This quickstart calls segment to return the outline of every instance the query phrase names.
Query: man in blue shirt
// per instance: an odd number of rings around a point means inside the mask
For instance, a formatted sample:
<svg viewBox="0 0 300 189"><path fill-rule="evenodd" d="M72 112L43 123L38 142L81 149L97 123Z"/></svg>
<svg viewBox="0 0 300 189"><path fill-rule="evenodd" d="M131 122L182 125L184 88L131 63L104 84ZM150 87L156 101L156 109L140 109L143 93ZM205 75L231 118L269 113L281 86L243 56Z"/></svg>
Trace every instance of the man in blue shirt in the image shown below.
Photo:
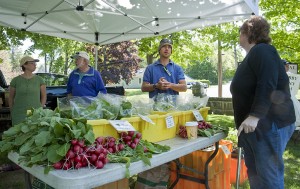
<svg viewBox="0 0 300 189"><path fill-rule="evenodd" d="M67 85L67 90L68 96L89 96L93 97L97 96L99 92L106 94L107 92L105 87L101 76L99 72L89 65L90 58L89 57L88 53L83 51L81 51L76 53L76 54L71 57L75 59L76 67L76 69L71 72Z"/></svg>
<svg viewBox="0 0 300 189"><path fill-rule="evenodd" d="M144 73L142 86L141 87L142 92L149 92L149 97L152 98L159 93L164 93L172 95L177 95L181 92L185 92L187 89L187 87L183 71L181 67L173 62L170 58L172 51L172 41L168 39L162 39L160 42L159 49L158 49L160 57L157 61L147 66L147 67Z"/></svg>

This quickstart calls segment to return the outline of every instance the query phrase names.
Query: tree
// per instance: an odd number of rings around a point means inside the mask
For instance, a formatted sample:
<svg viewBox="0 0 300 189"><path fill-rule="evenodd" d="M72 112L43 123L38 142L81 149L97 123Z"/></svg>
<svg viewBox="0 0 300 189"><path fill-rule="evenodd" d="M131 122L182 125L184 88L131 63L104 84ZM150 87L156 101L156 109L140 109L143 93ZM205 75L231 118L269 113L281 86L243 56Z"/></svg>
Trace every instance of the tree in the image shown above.
<svg viewBox="0 0 300 189"><path fill-rule="evenodd" d="M198 80L205 79L209 80L211 83L212 84L217 84L218 79L217 75L217 71L216 67L213 66L212 61L208 58L205 59L205 60L201 62L197 61L192 62L190 66L186 69L186 74L193 78Z"/></svg>
<svg viewBox="0 0 300 189"><path fill-rule="evenodd" d="M189 30L185 31L177 32L171 34L155 37L140 39L138 43L139 51L139 55L145 58L148 64L152 63L159 57L158 50L160 40L164 38L170 38L173 42L173 46L171 59L178 64L185 68L188 66L191 61L195 61L197 60L202 61L208 56L212 54L211 48L211 44L205 42L207 41L206 36L200 36L197 31L193 30Z"/></svg>
<svg viewBox="0 0 300 189"><path fill-rule="evenodd" d="M272 43L277 49L280 53L281 57L291 62L300 64L300 18L299 14L300 10L299 4L299 0L292 0L288 1L284 0L261 0L259 5L263 13L263 15L268 21L271 25L271 31Z"/></svg>
<svg viewBox="0 0 300 189"><path fill-rule="evenodd" d="M136 41L123 41L123 42L104 45L99 47L98 54L98 70L100 71L105 84L112 83L119 83L123 79L127 84L131 81L133 76L139 68L139 64L141 60L137 54ZM89 46L87 51L94 53L94 46Z"/></svg>
<svg viewBox="0 0 300 189"><path fill-rule="evenodd" d="M40 56L46 57L45 58L45 67L49 66L49 72L53 72L57 73L68 74L68 71L75 68L75 67L76 66L71 64L72 61L70 57L77 51L84 50L85 50L86 46L84 43L75 41L73 40L65 39L39 34L35 34L31 33L29 36L33 43L33 44L28 50L29 52L33 52L35 50L41 50Z"/></svg>

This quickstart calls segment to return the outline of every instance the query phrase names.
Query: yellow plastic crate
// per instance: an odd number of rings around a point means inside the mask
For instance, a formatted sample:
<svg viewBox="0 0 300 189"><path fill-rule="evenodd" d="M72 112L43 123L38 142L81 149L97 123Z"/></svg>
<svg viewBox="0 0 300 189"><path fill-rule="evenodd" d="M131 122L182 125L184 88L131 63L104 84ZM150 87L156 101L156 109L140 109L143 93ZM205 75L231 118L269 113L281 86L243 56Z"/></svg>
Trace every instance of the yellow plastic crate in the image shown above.
<svg viewBox="0 0 300 189"><path fill-rule="evenodd" d="M142 135L142 139L152 142L157 142L173 138L176 136L176 132L178 123L179 115L182 113L178 112L174 112L170 113L162 114L157 114L149 115L148 117L155 123L154 125L143 120L141 122L139 127L139 131ZM173 117L175 126L167 129L166 118L168 116L170 115Z"/></svg>
<svg viewBox="0 0 300 189"><path fill-rule="evenodd" d="M117 130L110 124L108 120L104 119L101 119L97 120L87 120L87 123L91 125L92 125L94 134L96 138L100 136L111 136L116 138L120 138L119 137Z"/></svg>
<svg viewBox="0 0 300 189"><path fill-rule="evenodd" d="M200 110L199 110L204 120L206 120L208 115L208 111L210 110L210 107L202 107L204 108L200 108Z"/></svg>
<svg viewBox="0 0 300 189"><path fill-rule="evenodd" d="M111 136L115 138L119 138L119 135L117 130L110 124L109 120L104 119L100 119L98 120L88 120L87 123L91 125L92 125L94 134L95 134L96 139L99 136ZM138 128L141 121L141 118L137 117L131 117L129 118L123 118L120 120L127 120L138 132Z"/></svg>
<svg viewBox="0 0 300 189"><path fill-rule="evenodd" d="M187 110L189 111L182 111L180 116L179 118L177 132L179 131L179 125L184 126L186 122L192 121L196 121L196 119L194 115L192 110ZM209 111L210 107L203 107L205 108L201 108L199 111L202 116L204 120L206 120L208 113L208 109Z"/></svg>

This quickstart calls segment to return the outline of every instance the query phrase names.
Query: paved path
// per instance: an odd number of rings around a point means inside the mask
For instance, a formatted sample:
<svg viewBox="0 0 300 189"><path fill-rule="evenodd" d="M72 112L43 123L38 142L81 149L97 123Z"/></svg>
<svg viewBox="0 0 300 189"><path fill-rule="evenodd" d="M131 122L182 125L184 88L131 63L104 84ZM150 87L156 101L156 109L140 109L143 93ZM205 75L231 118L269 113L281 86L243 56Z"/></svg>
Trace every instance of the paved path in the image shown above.
<svg viewBox="0 0 300 189"><path fill-rule="evenodd" d="M216 85L212 85L208 88L207 89L207 95L210 97L218 97L218 86ZM232 97L230 91L230 83L226 83L228 84L224 84L222 87L222 97Z"/></svg>

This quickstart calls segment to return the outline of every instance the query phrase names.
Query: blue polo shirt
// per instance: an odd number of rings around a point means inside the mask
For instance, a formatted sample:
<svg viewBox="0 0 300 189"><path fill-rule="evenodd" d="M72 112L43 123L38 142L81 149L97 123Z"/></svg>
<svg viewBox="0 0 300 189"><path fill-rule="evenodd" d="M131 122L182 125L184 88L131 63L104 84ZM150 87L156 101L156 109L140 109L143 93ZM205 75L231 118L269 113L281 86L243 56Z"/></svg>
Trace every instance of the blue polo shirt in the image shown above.
<svg viewBox="0 0 300 189"><path fill-rule="evenodd" d="M81 73L78 69L73 70L70 75L68 80L67 87L67 92L68 94L72 94L74 96L90 96L94 97L98 95L99 92L106 94L107 92L100 74L98 71L91 67L90 67L89 71L85 73Z"/></svg>
<svg viewBox="0 0 300 189"><path fill-rule="evenodd" d="M185 80L185 78L183 70L180 66L171 61L167 64L165 68L164 67L160 62L158 59L157 61L147 66L146 70L145 70L143 78L143 82L147 82L151 84L156 84L159 80L162 76L163 77L168 81L172 83L178 84L180 80ZM158 89L151 92L149 92L149 97L151 98L158 94L159 93L164 93L172 95L176 95L180 94L178 92L171 89L165 90L158 90Z"/></svg>

